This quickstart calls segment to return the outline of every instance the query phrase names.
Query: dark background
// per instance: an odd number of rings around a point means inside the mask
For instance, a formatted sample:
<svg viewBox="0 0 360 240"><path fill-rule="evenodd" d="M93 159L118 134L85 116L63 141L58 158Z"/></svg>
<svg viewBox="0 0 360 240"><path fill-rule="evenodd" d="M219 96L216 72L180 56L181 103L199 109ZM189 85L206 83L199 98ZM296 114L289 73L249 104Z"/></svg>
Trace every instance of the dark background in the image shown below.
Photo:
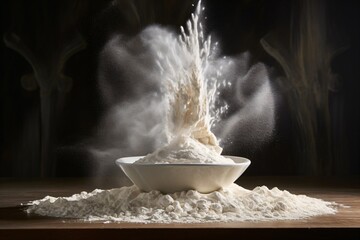
<svg viewBox="0 0 360 240"><path fill-rule="evenodd" d="M150 24L157 23L178 29L180 25L184 25L193 10L191 1L32 1L1 0L2 22L1 61L2 71L0 87L0 177L81 176L91 176L98 163L86 149L87 140L94 136L101 119L107 108L102 102L97 83L97 70L99 54L107 39L114 33L134 35ZM245 174L250 175L360 175L359 156L359 99L360 13L357 1L316 1L256 0L222 1L205 1L207 21L207 32L212 33L221 43L223 54L232 56L247 51L251 53L253 62L263 61L269 68L277 98L276 119L276 130L273 138L260 148L240 148L234 145L226 149L224 153L248 157L254 161ZM316 79L333 79L324 89L313 92L318 82L309 85L293 84L284 85L287 75L279 61L266 51L260 42L263 38L272 40L270 42L288 52L286 62L296 65L296 60L301 54L310 67L320 62L320 67L294 73L295 78L317 75ZM34 69L22 55L6 46L4 40L14 42L36 59L38 71L34 76ZM321 55L316 58L308 56L317 51ZM119 89L119 95L126 94L126 89ZM324 101L316 104L317 96ZM316 36L320 29L322 35Z"/></svg>

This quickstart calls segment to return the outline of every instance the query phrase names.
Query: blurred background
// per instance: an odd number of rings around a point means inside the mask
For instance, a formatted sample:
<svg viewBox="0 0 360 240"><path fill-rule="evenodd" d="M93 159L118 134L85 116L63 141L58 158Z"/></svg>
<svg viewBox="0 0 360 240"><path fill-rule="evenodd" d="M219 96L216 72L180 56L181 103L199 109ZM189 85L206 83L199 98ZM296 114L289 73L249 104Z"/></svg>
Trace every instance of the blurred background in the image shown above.
<svg viewBox="0 0 360 240"><path fill-rule="evenodd" d="M0 86L0 177L49 177L118 176L120 172L113 163L115 159L124 155L120 152L107 154L107 132L102 131L103 119L111 107L99 82L99 67L102 51L108 40L116 34L127 37L132 37L151 24L158 24L177 32L180 26L185 24L194 10L197 1L177 0L97 0L45 1L5 0L1 2L2 20L1 63L2 74ZM261 62L267 66L269 78L275 98L275 127L271 137L261 142L247 142L248 137L246 131L237 132L233 129L232 141L224 145L224 154L248 157L253 162L244 175L300 175L343 176L360 174L359 154L360 64L360 19L358 1L290 0L244 0L230 1L208 0L202 2L205 6L206 32L213 35L221 44L221 55L236 56L246 53L249 57L249 65ZM127 102L140 86L119 74L117 83L112 86L117 95L116 103ZM144 147L140 152L130 152L134 155L145 154L153 149ZM94 154L94 145L103 155ZM117 169L109 171L98 171L102 168ZM122 132L121 126L114 130ZM117 68L116 63L110 67Z"/></svg>

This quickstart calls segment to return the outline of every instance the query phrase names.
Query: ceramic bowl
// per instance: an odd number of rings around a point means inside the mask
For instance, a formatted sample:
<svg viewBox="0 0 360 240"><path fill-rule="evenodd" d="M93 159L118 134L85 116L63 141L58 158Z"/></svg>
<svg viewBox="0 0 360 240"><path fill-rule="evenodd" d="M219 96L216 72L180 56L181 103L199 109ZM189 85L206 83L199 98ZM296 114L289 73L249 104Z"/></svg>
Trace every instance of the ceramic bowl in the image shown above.
<svg viewBox="0 0 360 240"><path fill-rule="evenodd" d="M150 164L133 164L134 162L143 157L144 156L134 156L132 157L125 157L116 160L116 164L120 167L129 179L140 189L147 192L154 190L158 190L163 193L172 193L191 189L196 190L202 193L208 193L228 186L240 177L250 164L250 160L241 157L231 156L224 156L230 158L236 163L232 164Z"/></svg>

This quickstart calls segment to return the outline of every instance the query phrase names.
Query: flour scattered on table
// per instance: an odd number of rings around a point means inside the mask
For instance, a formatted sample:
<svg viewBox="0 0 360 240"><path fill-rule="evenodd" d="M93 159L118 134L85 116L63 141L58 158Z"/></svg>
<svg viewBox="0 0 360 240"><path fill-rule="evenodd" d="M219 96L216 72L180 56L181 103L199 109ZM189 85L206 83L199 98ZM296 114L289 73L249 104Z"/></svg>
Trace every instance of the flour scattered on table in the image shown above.
<svg viewBox="0 0 360 240"><path fill-rule="evenodd" d="M169 194L163 194L158 191L142 192L135 186L118 188L109 190L101 190L97 189L89 193L85 192L68 197L54 197L48 196L40 200L30 202L26 212L47 216L66 218L73 218L91 221L126 222L149 223L181 223L214 222L253 221L280 220L290 220L301 219L319 215L335 214L338 204L302 195L295 195L277 188L269 189L265 186L257 187L251 191L234 184L228 188L205 194L192 190Z"/></svg>

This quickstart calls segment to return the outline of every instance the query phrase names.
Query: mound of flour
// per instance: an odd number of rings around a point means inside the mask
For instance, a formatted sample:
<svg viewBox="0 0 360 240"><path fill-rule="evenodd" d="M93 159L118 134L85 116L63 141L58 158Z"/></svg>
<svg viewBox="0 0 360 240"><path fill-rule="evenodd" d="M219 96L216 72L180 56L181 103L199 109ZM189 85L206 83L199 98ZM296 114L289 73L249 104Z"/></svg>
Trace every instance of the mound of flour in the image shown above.
<svg viewBox="0 0 360 240"><path fill-rule="evenodd" d="M151 223L172 223L219 222L248 221L285 220L300 219L318 215L336 213L337 204L301 195L295 195L277 188L269 189L265 186L257 187L251 191L234 184L228 188L206 194L192 190L169 194L163 194L158 191L142 192L135 186L106 190L95 190L89 193L85 192L68 197L54 197L48 196L40 200L30 202L26 212L47 216L67 218L73 218L91 221L126 222Z"/></svg>
<svg viewBox="0 0 360 240"><path fill-rule="evenodd" d="M154 152L140 159L135 162L136 164L147 163L157 164L162 163L203 163L233 164L234 162L232 159L226 158L220 155L220 154L210 147L209 147L190 137L178 137L169 144L162 148L158 149Z"/></svg>

